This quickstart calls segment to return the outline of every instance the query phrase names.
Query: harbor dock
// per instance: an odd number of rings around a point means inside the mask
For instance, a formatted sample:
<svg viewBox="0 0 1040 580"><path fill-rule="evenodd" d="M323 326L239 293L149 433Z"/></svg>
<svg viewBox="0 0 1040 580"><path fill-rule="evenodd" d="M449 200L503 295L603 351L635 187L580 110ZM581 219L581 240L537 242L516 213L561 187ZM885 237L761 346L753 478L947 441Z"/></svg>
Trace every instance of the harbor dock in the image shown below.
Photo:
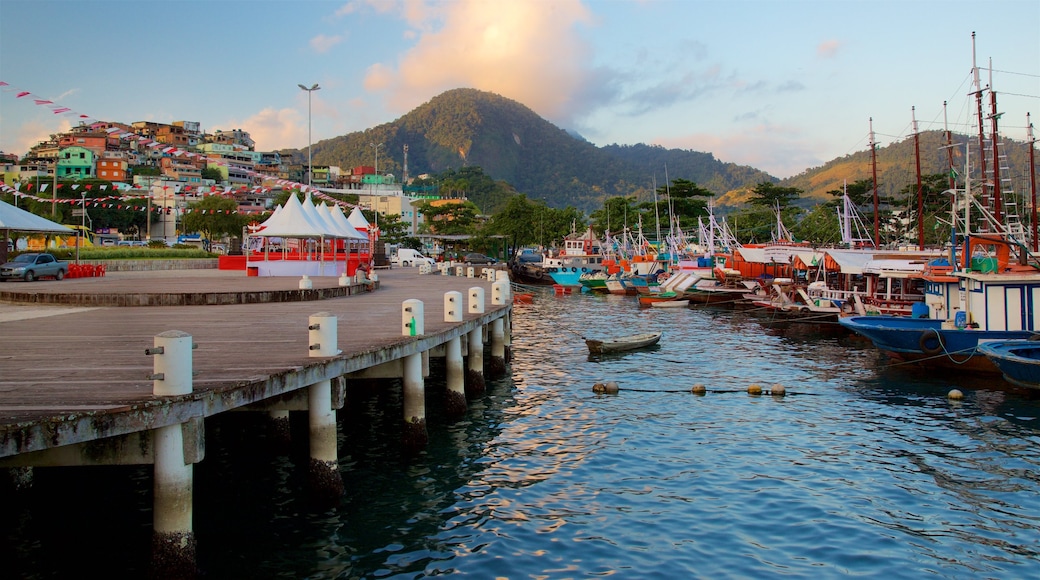
<svg viewBox="0 0 1040 580"><path fill-rule="evenodd" d="M205 459L205 419L225 412L246 410L266 413L273 422L288 421L289 411L306 411L310 420L312 481L333 497L343 490L336 463L335 410L343 406L346 380L398 377L403 385L407 444L422 445L425 440L424 377L430 373L430 357L444 357L450 409L465 409L466 396L482 392L485 354L489 369L504 369L508 357L510 298L508 280L489 271L484 277L405 268L380 271L376 281L345 281L341 278L247 277L244 272L213 270L110 273L102 278L0 284L0 466L31 481L31 468L55 465L154 464L156 481L154 562L159 576L180 577L193 566L194 546L190 523L191 465Z"/></svg>

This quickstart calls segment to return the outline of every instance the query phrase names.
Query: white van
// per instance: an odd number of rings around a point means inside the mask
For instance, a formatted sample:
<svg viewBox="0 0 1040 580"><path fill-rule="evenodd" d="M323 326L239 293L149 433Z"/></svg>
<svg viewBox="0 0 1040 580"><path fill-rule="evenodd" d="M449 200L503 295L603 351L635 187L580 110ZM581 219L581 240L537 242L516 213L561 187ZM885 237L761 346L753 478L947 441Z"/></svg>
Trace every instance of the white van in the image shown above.
<svg viewBox="0 0 1040 580"><path fill-rule="evenodd" d="M424 255L420 252L416 250L408 248L399 248L391 261L394 266L417 266L423 263L434 265L435 261L431 258Z"/></svg>

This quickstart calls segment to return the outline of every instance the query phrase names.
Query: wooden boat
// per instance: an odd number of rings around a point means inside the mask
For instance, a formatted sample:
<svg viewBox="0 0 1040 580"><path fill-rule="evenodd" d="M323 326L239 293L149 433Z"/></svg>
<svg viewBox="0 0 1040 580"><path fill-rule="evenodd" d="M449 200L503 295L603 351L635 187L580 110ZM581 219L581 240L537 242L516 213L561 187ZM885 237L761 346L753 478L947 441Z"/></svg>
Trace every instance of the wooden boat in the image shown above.
<svg viewBox="0 0 1040 580"><path fill-rule="evenodd" d="M689 299L675 299L673 300L668 300L652 302L650 305L656 308L685 308L689 306Z"/></svg>
<svg viewBox="0 0 1040 580"><path fill-rule="evenodd" d="M597 354L628 351L654 345L660 340L663 333L659 332L653 333L646 333L627 336L610 339L599 340L593 339L584 339L591 354Z"/></svg>
<svg viewBox="0 0 1040 580"><path fill-rule="evenodd" d="M1026 340L1014 340L983 342L978 345L978 350L988 358L1001 372L1007 381L1016 385L1034 389L1040 389L1040 341L1024 339Z"/></svg>
<svg viewBox="0 0 1040 580"><path fill-rule="evenodd" d="M650 294L640 294L638 297L638 301L641 306L647 306L657 302L676 300L682 298L677 292L667 291L666 292L662 292Z"/></svg>

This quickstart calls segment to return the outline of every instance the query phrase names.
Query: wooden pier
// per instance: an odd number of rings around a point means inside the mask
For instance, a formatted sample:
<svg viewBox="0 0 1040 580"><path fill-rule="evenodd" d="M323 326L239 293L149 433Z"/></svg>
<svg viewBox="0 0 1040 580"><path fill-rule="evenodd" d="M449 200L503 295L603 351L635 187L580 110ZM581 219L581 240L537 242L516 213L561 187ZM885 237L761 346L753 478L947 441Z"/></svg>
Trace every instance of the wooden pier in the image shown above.
<svg viewBox="0 0 1040 580"><path fill-rule="evenodd" d="M508 281L404 268L378 271L378 282L361 284L332 277L313 278L247 277L245 273L214 270L111 273L102 278L0 284L0 466L13 471L56 465L155 464L156 479L154 563L159 577L189 576L194 562L194 541L190 523L191 464L205 460L205 418L229 411L254 410L286 422L290 411L307 411L311 425L312 480L334 495L342 490L335 450L335 409L343 407L344 381L356 378L401 378L405 397L404 420L411 444L425 443L424 377L429 373L429 357L444 357L449 391L465 409L465 395L483 391L484 354L490 354L489 368L505 368L511 300ZM185 369L189 376L173 377Z"/></svg>

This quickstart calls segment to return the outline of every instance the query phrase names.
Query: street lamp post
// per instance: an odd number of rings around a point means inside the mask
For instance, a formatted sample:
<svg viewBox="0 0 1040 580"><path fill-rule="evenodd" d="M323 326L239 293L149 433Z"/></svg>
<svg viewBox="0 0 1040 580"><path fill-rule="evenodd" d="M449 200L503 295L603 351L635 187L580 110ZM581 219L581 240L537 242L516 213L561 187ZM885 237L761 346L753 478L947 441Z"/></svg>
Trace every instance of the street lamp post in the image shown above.
<svg viewBox="0 0 1040 580"><path fill-rule="evenodd" d="M320 89L319 85L316 83L309 88L301 84L298 84L299 88L307 92L308 94L308 156L307 179L308 188L310 187L312 182L311 147L311 97L313 92Z"/></svg>
<svg viewBox="0 0 1040 580"><path fill-rule="evenodd" d="M384 144L382 143L375 144L374 142L369 145L375 149L375 163L374 168L375 174L378 178L379 173L378 172L378 152L379 148Z"/></svg>
<svg viewBox="0 0 1040 580"><path fill-rule="evenodd" d="M86 193L81 191L81 227L76 239L76 264L80 264L80 239L85 233L86 214L85 205L85 199Z"/></svg>

